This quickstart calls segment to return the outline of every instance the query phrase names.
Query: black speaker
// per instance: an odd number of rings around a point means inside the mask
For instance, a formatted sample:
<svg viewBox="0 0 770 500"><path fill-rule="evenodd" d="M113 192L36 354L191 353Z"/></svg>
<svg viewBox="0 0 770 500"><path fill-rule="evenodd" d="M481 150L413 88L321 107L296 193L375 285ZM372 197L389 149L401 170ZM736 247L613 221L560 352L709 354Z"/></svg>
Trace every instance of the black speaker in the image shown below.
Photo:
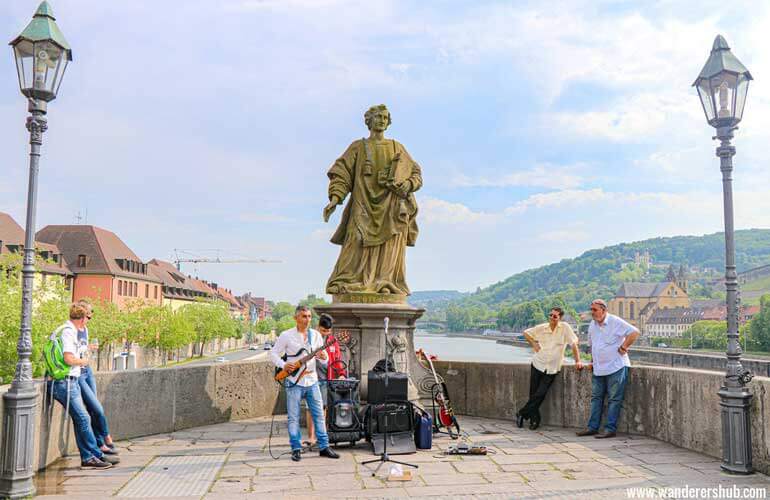
<svg viewBox="0 0 770 500"><path fill-rule="evenodd" d="M388 433L409 432L413 432L414 426L414 415L412 404L408 401L395 401L375 404L370 404L367 409L368 414L366 419L367 431L367 436L371 437L378 434Z"/></svg>
<svg viewBox="0 0 770 500"><path fill-rule="evenodd" d="M390 401L403 401L408 400L408 377L406 373L400 372L387 372L388 382L387 388L385 385L385 373L372 371L368 371L367 403L374 404Z"/></svg>
<svg viewBox="0 0 770 500"><path fill-rule="evenodd" d="M327 431L330 443L349 442L351 445L365 436L363 422L359 415L360 411L360 404L358 387L360 382L356 379L328 380L326 421Z"/></svg>

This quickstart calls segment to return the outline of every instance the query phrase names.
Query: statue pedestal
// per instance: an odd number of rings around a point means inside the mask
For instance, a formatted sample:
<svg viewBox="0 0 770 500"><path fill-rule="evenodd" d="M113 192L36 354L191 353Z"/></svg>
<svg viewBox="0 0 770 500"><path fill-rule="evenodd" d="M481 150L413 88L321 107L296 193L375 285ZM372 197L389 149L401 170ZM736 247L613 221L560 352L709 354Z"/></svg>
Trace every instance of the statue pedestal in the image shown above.
<svg viewBox="0 0 770 500"><path fill-rule="evenodd" d="M404 303L374 303L379 294L360 294L368 303L339 302L340 297L349 299L355 294L347 294L343 296L335 296L333 304L314 307L317 314L326 313L334 317L334 331L347 330L351 336L348 345L341 344L344 359L348 366L349 376L359 379L362 399L366 400L368 392L367 372L372 369L378 360L385 358L384 333L384 318L389 317L388 341L394 346L393 359L396 370L407 373L409 377L409 401L415 401L422 397L429 396L432 374L418 362L415 353L413 338L416 320L422 316L424 309L419 309Z"/></svg>

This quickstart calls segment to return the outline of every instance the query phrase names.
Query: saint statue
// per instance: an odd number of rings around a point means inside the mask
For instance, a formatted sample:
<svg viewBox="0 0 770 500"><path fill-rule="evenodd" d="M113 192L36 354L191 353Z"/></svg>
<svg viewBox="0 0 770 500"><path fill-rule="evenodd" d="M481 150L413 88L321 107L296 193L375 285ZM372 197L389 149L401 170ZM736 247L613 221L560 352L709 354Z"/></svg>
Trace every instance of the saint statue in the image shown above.
<svg viewBox="0 0 770 500"><path fill-rule="evenodd" d="M370 107L365 114L365 123L370 132L369 137L354 141L328 171L329 183L328 190L329 204L324 208L323 217L326 222L337 207L350 194L338 227L330 242L342 246L336 265L328 281L326 291L333 295L363 293L409 295L410 291L405 280L405 246L414 246L418 232L416 221L417 206L414 194L422 185L421 169L399 141L384 138L384 132L391 123L391 116L385 104Z"/></svg>

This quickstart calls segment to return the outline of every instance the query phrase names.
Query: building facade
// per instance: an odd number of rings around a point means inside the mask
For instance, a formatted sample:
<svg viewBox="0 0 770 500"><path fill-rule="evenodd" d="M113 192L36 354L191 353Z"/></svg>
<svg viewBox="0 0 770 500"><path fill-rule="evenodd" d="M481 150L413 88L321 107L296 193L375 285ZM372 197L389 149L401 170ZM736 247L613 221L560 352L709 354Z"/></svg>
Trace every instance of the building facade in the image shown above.
<svg viewBox="0 0 770 500"><path fill-rule="evenodd" d="M92 225L49 225L37 232L37 239L43 242L55 245L61 250L64 260L74 275L73 300L87 299L114 303L120 308L125 308L131 304L143 304L158 305L162 304L162 282L148 271L148 267L118 236L107 230Z"/></svg>
<svg viewBox="0 0 770 500"><path fill-rule="evenodd" d="M655 283L623 283L619 288L614 298L608 302L609 312L623 318L642 332L645 331L645 323L658 309L683 308L689 308L691 304L687 291L687 278L685 268L681 266L678 275L671 266L664 282Z"/></svg>

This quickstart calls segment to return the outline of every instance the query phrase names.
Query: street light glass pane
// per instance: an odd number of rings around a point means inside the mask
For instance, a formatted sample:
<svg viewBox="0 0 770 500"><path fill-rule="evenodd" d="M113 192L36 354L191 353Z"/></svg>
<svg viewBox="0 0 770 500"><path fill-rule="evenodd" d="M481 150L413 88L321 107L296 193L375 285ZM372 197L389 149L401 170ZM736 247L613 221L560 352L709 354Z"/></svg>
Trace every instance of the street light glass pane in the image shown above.
<svg viewBox="0 0 770 500"><path fill-rule="evenodd" d="M735 106L736 114L736 119L741 120L744 109L749 83L748 78L744 74L740 74L738 81L738 86L736 92L736 102Z"/></svg>
<svg viewBox="0 0 770 500"><path fill-rule="evenodd" d="M63 52L60 47L48 41L34 43L35 56L34 79L33 87L37 90L42 90L53 93L55 79L56 81L57 68L62 57Z"/></svg>
<svg viewBox="0 0 770 500"><path fill-rule="evenodd" d="M709 122L715 118L714 104L712 99L711 90L709 86L709 81L705 79L701 79L698 83L696 87L706 115L707 120Z"/></svg>
<svg viewBox="0 0 770 500"><path fill-rule="evenodd" d="M737 77L733 74L724 72L711 79L710 83L716 109L717 119L724 119L734 117L735 106L734 96L737 85Z"/></svg>
<svg viewBox="0 0 770 500"><path fill-rule="evenodd" d="M18 44L14 46L14 50L17 62L17 65L20 88L22 90L31 88L33 80L33 63L34 47L33 43L22 39Z"/></svg>

